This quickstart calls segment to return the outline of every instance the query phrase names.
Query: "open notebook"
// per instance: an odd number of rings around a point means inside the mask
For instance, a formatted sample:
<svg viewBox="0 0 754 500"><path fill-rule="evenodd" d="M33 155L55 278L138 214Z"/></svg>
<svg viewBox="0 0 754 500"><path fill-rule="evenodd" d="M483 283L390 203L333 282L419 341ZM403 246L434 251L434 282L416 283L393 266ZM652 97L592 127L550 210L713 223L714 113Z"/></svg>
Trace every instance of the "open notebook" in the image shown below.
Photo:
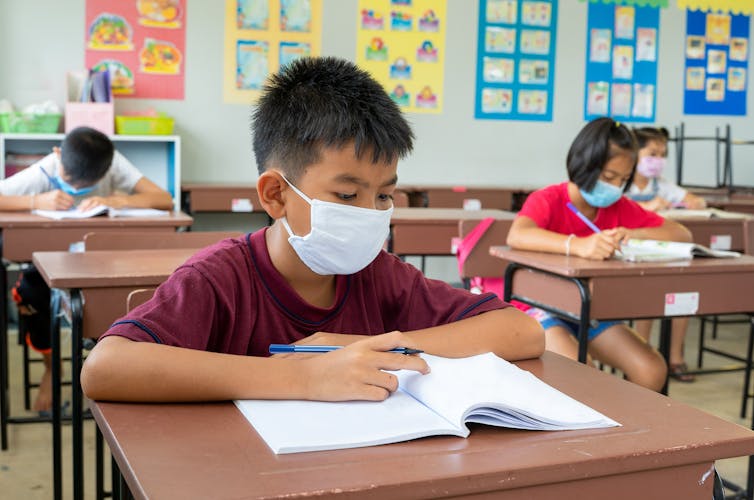
<svg viewBox="0 0 754 500"><path fill-rule="evenodd" d="M616 253L616 257L622 260L632 262L656 262L691 259L696 256L703 257L730 258L738 257L742 254L732 251L714 250L699 244L653 240L635 239L630 239L628 242L622 245L620 254Z"/></svg>
<svg viewBox="0 0 754 500"><path fill-rule="evenodd" d="M451 359L422 354L432 370L426 375L404 370L397 372L400 388L383 402L318 402L294 400L279 401L265 400L238 400L235 404L273 451L278 454L360 447L399 442L434 435L453 435L466 438L470 432L466 424L471 422L504 427L533 430L568 430L619 426L616 422L548 385L531 374L491 353L465 358Z"/></svg>
<svg viewBox="0 0 754 500"><path fill-rule="evenodd" d="M31 213L45 217L58 220L65 219L83 219L103 215L107 215L111 217L156 217L169 215L170 211L147 208L122 208L118 209L106 206L98 206L91 209L82 211L75 208L68 210L35 210Z"/></svg>
<svg viewBox="0 0 754 500"><path fill-rule="evenodd" d="M748 215L739 213L726 211L715 208L707 208L705 209L672 209L659 211L658 214L664 217L672 219L703 218L736 219L746 218Z"/></svg>

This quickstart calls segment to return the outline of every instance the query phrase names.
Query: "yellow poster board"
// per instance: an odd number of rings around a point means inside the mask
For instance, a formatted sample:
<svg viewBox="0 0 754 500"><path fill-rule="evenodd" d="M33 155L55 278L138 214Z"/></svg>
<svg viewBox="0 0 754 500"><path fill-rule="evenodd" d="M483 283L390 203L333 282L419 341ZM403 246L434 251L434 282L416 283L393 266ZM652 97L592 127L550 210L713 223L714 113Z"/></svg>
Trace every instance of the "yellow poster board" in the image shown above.
<svg viewBox="0 0 754 500"><path fill-rule="evenodd" d="M422 113L441 113L443 104L445 43L447 0L359 0L357 27L356 64L369 72L380 82L391 97L404 111Z"/></svg>
<svg viewBox="0 0 754 500"><path fill-rule="evenodd" d="M718 11L728 13L749 15L754 14L754 1L750 0L678 0L677 2L680 9L714 11Z"/></svg>
<svg viewBox="0 0 754 500"><path fill-rule="evenodd" d="M223 87L224 101L228 103L250 104L256 101L268 76L277 72L281 66L299 57L320 55L321 50L322 0L225 0L224 82Z"/></svg>

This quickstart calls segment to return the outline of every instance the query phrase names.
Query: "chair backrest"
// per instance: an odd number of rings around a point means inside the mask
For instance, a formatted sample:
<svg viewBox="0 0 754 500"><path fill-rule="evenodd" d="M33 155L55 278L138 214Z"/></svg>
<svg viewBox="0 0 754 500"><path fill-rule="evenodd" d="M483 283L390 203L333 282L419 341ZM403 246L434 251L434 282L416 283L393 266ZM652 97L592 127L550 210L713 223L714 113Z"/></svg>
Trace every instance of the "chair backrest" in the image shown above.
<svg viewBox="0 0 754 500"><path fill-rule="evenodd" d="M244 233L231 231L181 232L138 232L98 231L89 233L84 236L85 249L89 251L96 250L142 250L159 249L202 248L226 238L240 237Z"/></svg>
<svg viewBox="0 0 754 500"><path fill-rule="evenodd" d="M146 289L138 289L131 292L129 294L127 297L127 312L129 312L138 306L146 302L151 299L156 289L154 288L150 288Z"/></svg>
<svg viewBox="0 0 754 500"><path fill-rule="evenodd" d="M508 232L513 220L495 220L480 239L468 256L462 268L460 277L464 279L477 276L482 277L502 277L504 269L503 262L498 258L494 257L489 254L489 247L497 245L505 245ZM459 222L459 236L462 238L479 224L480 220L463 220Z"/></svg>

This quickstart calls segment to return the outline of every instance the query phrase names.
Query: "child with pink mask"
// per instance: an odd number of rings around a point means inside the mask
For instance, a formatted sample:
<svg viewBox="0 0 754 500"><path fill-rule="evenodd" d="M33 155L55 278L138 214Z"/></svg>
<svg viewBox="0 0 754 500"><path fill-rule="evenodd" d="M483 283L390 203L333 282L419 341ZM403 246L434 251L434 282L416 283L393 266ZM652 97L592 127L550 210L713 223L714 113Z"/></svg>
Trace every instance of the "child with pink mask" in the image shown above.
<svg viewBox="0 0 754 500"><path fill-rule="evenodd" d="M660 128L645 127L633 130L639 146L639 160L633 177L632 184L627 194L632 199L637 202L645 209L654 211L667 209L674 206L695 209L706 207L706 203L703 198L696 196L674 183L669 181L662 176L666 164L667 150L667 143L670 136L666 128Z"/></svg>
<svg viewBox="0 0 754 500"><path fill-rule="evenodd" d="M707 205L704 199L691 193L661 176L666 165L667 145L669 134L666 128L645 127L634 130L639 149L639 158L630 189L627 195L646 209L653 211L663 210L674 206L695 209L703 208ZM668 370L671 377L682 382L693 382L695 378L689 371L684 360L684 342L689 322L688 318L675 318L672 322L670 356ZM641 337L648 340L651 334L652 320L635 321L635 328Z"/></svg>

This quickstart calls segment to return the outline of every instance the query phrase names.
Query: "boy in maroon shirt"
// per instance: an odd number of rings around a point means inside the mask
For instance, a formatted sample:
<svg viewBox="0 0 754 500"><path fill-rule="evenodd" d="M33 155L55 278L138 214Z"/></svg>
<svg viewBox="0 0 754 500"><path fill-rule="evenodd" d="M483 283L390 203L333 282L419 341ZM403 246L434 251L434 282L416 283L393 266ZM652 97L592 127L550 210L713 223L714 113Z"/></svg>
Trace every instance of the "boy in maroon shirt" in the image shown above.
<svg viewBox="0 0 754 500"><path fill-rule="evenodd" d="M389 230L397 161L411 150L413 134L399 110L376 81L349 62L334 58L314 58L295 61L271 78L254 114L254 147L260 175L257 184L261 204L276 222L270 227L236 240L226 240L197 254L175 272L148 303L138 307L108 330L88 357L81 375L85 393L93 399L132 401L180 401L250 399L383 400L398 387L391 370L408 369L425 373L429 369L421 357L384 352L396 347L416 348L439 356L462 357L491 351L509 360L540 356L544 348L543 332L537 322L491 295L474 295L423 276L418 270L381 250ZM325 354L268 356L270 343L286 343L346 346Z"/></svg>

